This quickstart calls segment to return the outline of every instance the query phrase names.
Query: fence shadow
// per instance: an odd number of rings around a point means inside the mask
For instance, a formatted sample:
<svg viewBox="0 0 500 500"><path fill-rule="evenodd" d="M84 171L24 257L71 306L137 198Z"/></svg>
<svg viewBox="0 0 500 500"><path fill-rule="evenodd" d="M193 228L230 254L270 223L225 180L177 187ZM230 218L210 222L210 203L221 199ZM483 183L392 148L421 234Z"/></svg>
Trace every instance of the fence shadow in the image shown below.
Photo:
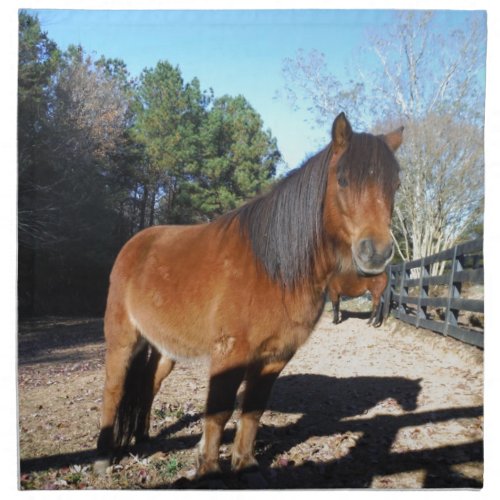
<svg viewBox="0 0 500 500"><path fill-rule="evenodd" d="M301 415L296 422L285 426L261 425L257 439L256 453L261 469L236 476L230 473L228 460L222 462L223 475L215 479L190 480L183 478L173 483L164 484L160 488L197 489L313 488L369 488L376 476L423 470L425 474L424 487L480 488L481 482L459 475L452 467L457 464L483 460L483 441L401 453L390 451L399 430L405 427L479 416L484 412L482 406L444 409L426 412L418 412L417 400L420 389L420 380L411 380L400 377L361 377L337 378L311 374L282 376L277 380L269 405L269 411ZM313 437L326 437L345 432L360 433L360 437L346 456L321 462L309 461L300 464L288 463L282 467L270 467L277 457ZM159 451L172 451L194 448L201 435L177 436L173 435L203 416L197 414L183 417L165 429L139 451L147 455ZM21 461L21 472L31 472L78 463L91 464L95 457L93 449L80 452L55 455ZM406 412L401 415L380 415L365 419L362 415L379 402L390 398ZM231 442L235 432L227 430L224 435L224 442Z"/></svg>

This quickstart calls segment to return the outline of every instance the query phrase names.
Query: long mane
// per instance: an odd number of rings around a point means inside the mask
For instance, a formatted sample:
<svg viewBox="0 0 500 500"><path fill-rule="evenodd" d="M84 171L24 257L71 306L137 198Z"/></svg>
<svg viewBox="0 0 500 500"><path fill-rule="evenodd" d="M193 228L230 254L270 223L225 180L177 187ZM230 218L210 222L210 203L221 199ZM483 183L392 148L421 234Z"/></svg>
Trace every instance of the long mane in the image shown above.
<svg viewBox="0 0 500 500"><path fill-rule="evenodd" d="M232 220L236 218L239 223L241 232L249 238L254 254L271 278L288 288L292 288L301 280L311 275L314 256L323 238L323 205L328 177L328 168L331 156L331 147L328 146L305 162L303 166L293 171L281 181L267 194L253 200L225 216Z"/></svg>

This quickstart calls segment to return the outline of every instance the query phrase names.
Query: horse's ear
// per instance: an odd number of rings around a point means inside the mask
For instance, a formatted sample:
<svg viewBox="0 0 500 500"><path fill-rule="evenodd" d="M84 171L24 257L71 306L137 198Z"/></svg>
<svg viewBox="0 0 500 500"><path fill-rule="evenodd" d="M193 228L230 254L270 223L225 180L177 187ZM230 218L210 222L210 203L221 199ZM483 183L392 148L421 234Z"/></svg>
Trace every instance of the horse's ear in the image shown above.
<svg viewBox="0 0 500 500"><path fill-rule="evenodd" d="M384 140L393 152L399 148L403 141L403 133L404 127L402 126L397 129L383 136Z"/></svg>
<svg viewBox="0 0 500 500"><path fill-rule="evenodd" d="M333 123L332 128L332 136L334 151L338 151L339 149L347 147L350 141L352 134L352 130L351 126L344 113L345 112L341 112L336 118Z"/></svg>

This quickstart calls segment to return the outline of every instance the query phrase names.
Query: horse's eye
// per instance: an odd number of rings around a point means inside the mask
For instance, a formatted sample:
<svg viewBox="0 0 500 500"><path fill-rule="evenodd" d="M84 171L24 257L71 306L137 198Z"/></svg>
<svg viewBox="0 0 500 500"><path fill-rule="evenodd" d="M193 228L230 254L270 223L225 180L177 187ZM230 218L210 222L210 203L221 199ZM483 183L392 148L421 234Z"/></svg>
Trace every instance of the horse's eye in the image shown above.
<svg viewBox="0 0 500 500"><path fill-rule="evenodd" d="M348 184L348 182L346 178L345 177L341 177L338 179L338 183L340 187L345 188Z"/></svg>

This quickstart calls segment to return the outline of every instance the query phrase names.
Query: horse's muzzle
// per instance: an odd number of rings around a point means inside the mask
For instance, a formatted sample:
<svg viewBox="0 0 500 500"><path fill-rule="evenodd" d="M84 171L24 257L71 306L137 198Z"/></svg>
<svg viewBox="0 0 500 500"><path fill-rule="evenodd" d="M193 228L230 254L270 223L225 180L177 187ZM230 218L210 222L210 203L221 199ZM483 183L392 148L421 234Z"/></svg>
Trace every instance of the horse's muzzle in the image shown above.
<svg viewBox="0 0 500 500"><path fill-rule="evenodd" d="M394 253L394 246L392 242L385 244L377 244L371 239L363 239L358 244L353 245L352 252L354 262L359 271L363 274L378 274L384 271L388 263L392 260Z"/></svg>

